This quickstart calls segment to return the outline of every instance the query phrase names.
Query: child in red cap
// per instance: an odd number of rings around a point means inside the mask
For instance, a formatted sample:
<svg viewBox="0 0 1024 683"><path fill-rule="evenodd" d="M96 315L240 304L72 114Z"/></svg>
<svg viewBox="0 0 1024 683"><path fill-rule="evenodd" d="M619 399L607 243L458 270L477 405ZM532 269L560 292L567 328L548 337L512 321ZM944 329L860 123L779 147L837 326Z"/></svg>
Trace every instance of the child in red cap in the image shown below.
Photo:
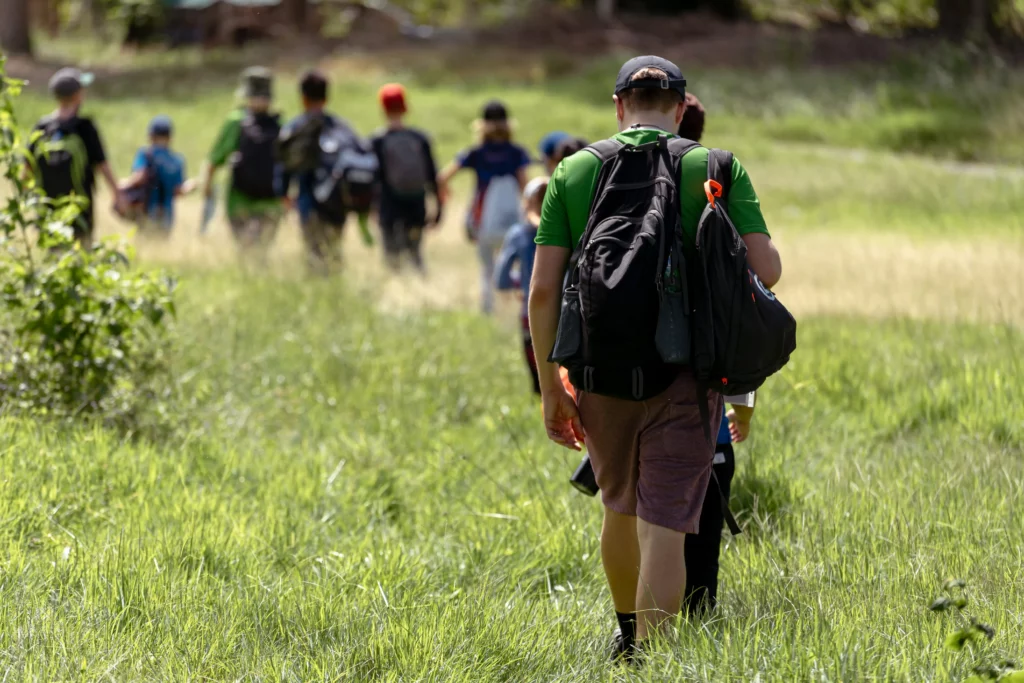
<svg viewBox="0 0 1024 683"><path fill-rule="evenodd" d="M425 227L438 224L441 220L443 204L436 182L437 172L430 141L423 132L405 125L404 120L407 109L405 89L399 84L387 84L379 90L380 103L387 119L387 125L373 136L372 145L379 161L381 188L379 218L387 263L396 270L400 267L402 254L407 252L416 268L423 272L425 268L422 253L422 234ZM432 216L427 218L427 194L434 196L436 208Z"/></svg>

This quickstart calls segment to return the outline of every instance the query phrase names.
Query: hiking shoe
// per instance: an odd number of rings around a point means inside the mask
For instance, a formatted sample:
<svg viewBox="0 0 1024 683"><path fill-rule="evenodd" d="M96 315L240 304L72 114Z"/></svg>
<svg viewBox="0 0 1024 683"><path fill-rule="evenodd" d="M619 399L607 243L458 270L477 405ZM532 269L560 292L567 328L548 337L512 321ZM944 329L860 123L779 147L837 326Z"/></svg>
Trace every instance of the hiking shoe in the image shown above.
<svg viewBox="0 0 1024 683"><path fill-rule="evenodd" d="M636 644L634 640L625 638L622 633L620 628L617 627L613 633L613 637L610 647L610 658L613 663L618 663L633 664L637 653L636 648Z"/></svg>

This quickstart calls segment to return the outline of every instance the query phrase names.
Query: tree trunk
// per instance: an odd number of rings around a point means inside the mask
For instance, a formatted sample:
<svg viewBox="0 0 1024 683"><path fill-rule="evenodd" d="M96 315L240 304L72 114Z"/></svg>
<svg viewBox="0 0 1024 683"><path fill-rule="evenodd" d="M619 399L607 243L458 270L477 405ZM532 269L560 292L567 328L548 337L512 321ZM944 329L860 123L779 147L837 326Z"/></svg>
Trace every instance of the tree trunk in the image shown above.
<svg viewBox="0 0 1024 683"><path fill-rule="evenodd" d="M88 0L88 9L91 26L97 37L106 38L107 34L107 25L106 6L103 0Z"/></svg>
<svg viewBox="0 0 1024 683"><path fill-rule="evenodd" d="M616 0L596 0L596 12L599 18L606 21L610 20L614 17L616 8Z"/></svg>
<svg viewBox="0 0 1024 683"><path fill-rule="evenodd" d="M12 55L32 55L32 46L30 22L29 0L0 0L0 42L0 47L6 53Z"/></svg>
<svg viewBox="0 0 1024 683"><path fill-rule="evenodd" d="M287 11L288 19L295 30L301 33L306 31L308 24L308 0L286 0Z"/></svg>
<svg viewBox="0 0 1024 683"><path fill-rule="evenodd" d="M936 6L938 13L938 27L941 34L951 40L959 42L969 39L978 39L986 36L994 25L993 19L996 8L996 0L936 0Z"/></svg>

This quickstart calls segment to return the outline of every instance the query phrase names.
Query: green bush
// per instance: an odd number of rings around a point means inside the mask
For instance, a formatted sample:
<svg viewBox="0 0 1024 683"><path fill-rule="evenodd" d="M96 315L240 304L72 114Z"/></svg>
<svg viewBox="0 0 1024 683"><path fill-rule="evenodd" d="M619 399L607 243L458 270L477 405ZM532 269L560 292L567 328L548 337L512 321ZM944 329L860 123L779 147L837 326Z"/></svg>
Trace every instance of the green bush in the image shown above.
<svg viewBox="0 0 1024 683"><path fill-rule="evenodd" d="M166 394L167 324L174 314L173 281L161 275L130 268L131 251L127 246L105 242L86 250L74 241L70 225L83 207L82 199L73 197L55 201L44 197L26 163L32 141L21 136L12 104L22 88L20 82L6 77L0 59L0 169L9 187L0 209L0 293L0 400L5 410L66 418L91 416L132 428L137 421L140 407Z"/></svg>

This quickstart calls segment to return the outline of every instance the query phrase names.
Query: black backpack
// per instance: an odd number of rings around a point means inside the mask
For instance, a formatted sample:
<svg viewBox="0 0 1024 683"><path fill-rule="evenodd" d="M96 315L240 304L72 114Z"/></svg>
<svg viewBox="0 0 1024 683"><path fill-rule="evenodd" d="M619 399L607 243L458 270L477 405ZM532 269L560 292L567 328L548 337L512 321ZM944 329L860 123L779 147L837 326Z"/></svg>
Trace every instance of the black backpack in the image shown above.
<svg viewBox="0 0 1024 683"><path fill-rule="evenodd" d="M599 158L601 166L587 227L574 252L565 285L558 332L550 360L566 367L573 385L588 392L637 401L653 397L666 390L689 359L689 335L686 324L685 262L680 248L681 230L679 190L680 158L699 144L664 134L654 142L637 146L610 139L585 148Z"/></svg>
<svg viewBox="0 0 1024 683"><path fill-rule="evenodd" d="M277 142L281 128L279 115L264 113L254 114L250 113L241 122L238 148L232 159L232 188L252 199L274 199L277 195L275 184L275 166L277 162Z"/></svg>
<svg viewBox="0 0 1024 683"><path fill-rule="evenodd" d="M62 120L54 116L42 124L41 135L33 144L34 155L38 170L38 178L44 192L48 197L55 198L64 197L74 193L85 195L89 189L84 186L88 156L81 138L77 133L78 117Z"/></svg>
<svg viewBox="0 0 1024 683"><path fill-rule="evenodd" d="M383 179L391 193L398 197L419 197L426 193L427 189L435 181L430 172L424 141L417 133L408 129L389 131L378 138L378 151L383 174Z"/></svg>
<svg viewBox="0 0 1024 683"><path fill-rule="evenodd" d="M746 261L747 247L729 217L728 204L731 183L733 154L722 150L709 150L707 190L709 201L698 224L695 255L690 265L690 297L693 307L690 323L692 334L691 364L698 382L720 393L732 395L755 391L772 375L785 366L796 347L796 321L778 299L763 285Z"/></svg>

